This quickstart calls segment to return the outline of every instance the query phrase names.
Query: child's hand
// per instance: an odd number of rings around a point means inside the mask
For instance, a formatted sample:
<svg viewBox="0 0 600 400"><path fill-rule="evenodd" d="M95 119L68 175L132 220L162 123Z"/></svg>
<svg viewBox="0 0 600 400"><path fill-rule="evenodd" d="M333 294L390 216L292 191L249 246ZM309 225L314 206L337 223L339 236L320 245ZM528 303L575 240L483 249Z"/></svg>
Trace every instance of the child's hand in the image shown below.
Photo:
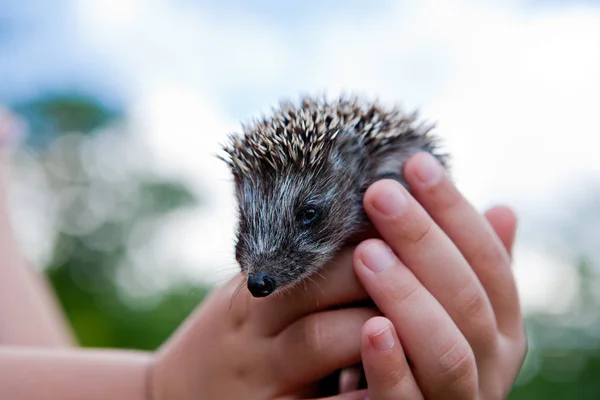
<svg viewBox="0 0 600 400"><path fill-rule="evenodd" d="M367 320L379 313L372 308L353 308L329 310L343 304L368 299L367 294L356 278L352 265L352 249L346 249L316 278L289 295L276 294L263 298L252 298L244 286L236 293L243 281L241 274L224 286L215 290L158 353L150 375L152 400L209 399L295 399L308 397L315 382L327 376L336 370L360 362L360 335L362 327ZM342 395L334 399L342 400L363 399L367 392Z"/></svg>
<svg viewBox="0 0 600 400"><path fill-rule="evenodd" d="M433 157L420 153L411 159L405 169L405 175L414 198L400 185L392 181L381 181L371 186L365 196L365 209L384 240L370 239L360 244L355 253L355 271L366 289L386 318L375 317L367 322L362 331L362 354L371 400L412 399L501 399L507 396L515 380L525 355L527 346L516 286L511 270L511 249L515 234L516 219L508 208L491 209L484 219L461 195Z"/></svg>

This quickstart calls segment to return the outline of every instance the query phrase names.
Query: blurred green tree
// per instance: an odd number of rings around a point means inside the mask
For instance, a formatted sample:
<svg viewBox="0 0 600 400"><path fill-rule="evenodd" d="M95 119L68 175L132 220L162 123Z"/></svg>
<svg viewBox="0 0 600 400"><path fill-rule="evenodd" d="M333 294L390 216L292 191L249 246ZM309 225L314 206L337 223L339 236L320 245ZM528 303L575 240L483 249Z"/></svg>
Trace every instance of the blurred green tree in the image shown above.
<svg viewBox="0 0 600 400"><path fill-rule="evenodd" d="M48 94L12 106L26 120L30 131L23 150L32 155L41 167L49 188L46 204L56 204L57 233L51 258L44 269L66 312L81 345L85 346L142 349L150 350L158 347L202 300L211 287L186 283L174 283L169 288L144 297L142 307L125 300L120 277L126 269L133 268L128 254L131 234L148 220L157 221L175 211L198 205L199 199L181 182L158 177L144 171L119 171L117 179L105 175L110 174L90 167L91 160L106 157L111 147L118 148L126 142L124 129L113 129L113 145L90 156L90 143L85 139L95 134L102 135L102 129L122 123L122 113L116 108L107 106L93 97L75 93ZM144 239L151 239L153 232L144 224ZM136 156L125 152L121 157Z"/></svg>
<svg viewBox="0 0 600 400"><path fill-rule="evenodd" d="M26 143L30 147L38 148L45 147L52 143L55 139L63 134L75 131L85 135L90 134L98 129L123 117L121 111L117 108L99 100L92 96L77 92L59 92L57 93L46 93L35 98L13 104L11 108L26 120L28 125L30 134Z"/></svg>
<svg viewBox="0 0 600 400"><path fill-rule="evenodd" d="M551 314L547 313L538 313L527 316L526 323L530 344L530 351L520 377L520 384L515 385L509 399L513 400L530 399L577 399L585 400L600 399L600 299L594 287L599 283L598 276L594 267L587 258L583 257L574 265L578 280L577 298L568 313Z"/></svg>

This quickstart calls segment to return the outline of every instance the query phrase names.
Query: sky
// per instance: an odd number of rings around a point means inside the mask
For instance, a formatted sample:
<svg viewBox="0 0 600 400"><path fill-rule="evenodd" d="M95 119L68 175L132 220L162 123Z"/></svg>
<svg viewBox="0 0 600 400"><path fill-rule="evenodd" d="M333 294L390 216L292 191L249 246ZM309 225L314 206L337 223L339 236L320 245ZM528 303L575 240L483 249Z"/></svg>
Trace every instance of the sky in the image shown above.
<svg viewBox="0 0 600 400"><path fill-rule="evenodd" d="M138 0L37 1L35 8L29 3L0 0L0 78L0 100L11 101L49 88L79 87L94 91L103 98L123 105L161 172L181 176L200 192L207 193L210 206L176 217L161 229L163 253L181 260L190 270L207 279L223 280L223 274L234 270L231 242L235 223L234 202L228 170L213 156L228 133L239 130L239 123L267 110L283 97L296 98L301 92L334 94L344 91L354 91L419 110L424 118L436 122L442 141L453 156L453 176L462 191L480 210L497 203L511 203L523 217L523 239L516 250L515 267L525 302L532 308L547 304L559 288L565 299L575 290L572 275L567 274L569 251L558 258L546 252L526 235L547 220L566 214L565 194L584 193L587 182L600 179L600 116L600 1L525 1L425 0L420 2L376 0L370 3L338 0L326 2L231 1L227 2ZM600 233L591 230L586 238L599 237Z"/></svg>

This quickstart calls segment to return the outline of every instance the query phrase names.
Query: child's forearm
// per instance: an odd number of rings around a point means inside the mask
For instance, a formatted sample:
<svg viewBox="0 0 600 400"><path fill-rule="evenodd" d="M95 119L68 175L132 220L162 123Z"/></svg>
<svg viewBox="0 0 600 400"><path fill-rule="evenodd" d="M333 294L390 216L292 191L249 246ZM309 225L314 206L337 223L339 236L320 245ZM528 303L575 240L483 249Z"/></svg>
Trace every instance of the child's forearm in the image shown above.
<svg viewBox="0 0 600 400"><path fill-rule="evenodd" d="M149 353L126 351L51 349L16 347L0 347L0 398L8 400L33 400L42 399L65 400L107 400L146 400L151 399L147 390L148 382L148 370L153 357Z"/></svg>
<svg viewBox="0 0 600 400"><path fill-rule="evenodd" d="M30 267L20 251L12 231L8 215L7 192L9 166L2 148L0 148L0 345L17 345L63 347L73 345L75 341L66 321L66 317L60 308L53 293L42 275Z"/></svg>

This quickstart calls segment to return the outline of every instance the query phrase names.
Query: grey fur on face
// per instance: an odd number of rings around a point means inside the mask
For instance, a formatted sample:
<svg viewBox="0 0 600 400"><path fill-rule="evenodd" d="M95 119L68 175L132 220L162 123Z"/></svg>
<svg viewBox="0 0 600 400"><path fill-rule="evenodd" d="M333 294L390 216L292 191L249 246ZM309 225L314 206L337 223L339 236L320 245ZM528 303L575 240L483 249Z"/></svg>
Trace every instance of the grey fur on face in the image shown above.
<svg viewBox="0 0 600 400"><path fill-rule="evenodd" d="M370 184L383 178L394 179L406 186L402 172L405 162L415 153L423 151L434 154L446 168L448 156L439 152L436 138L431 134L432 127L418 122L417 113L406 114L397 107L385 108L377 102L367 102L355 96L343 97L333 101L305 96L297 105L283 100L270 117L264 117L244 126L242 135L232 135L224 149L226 156L221 157L230 167L233 174L239 214L239 220L235 250L236 259L248 277L248 288L255 297L267 296L280 288L292 286L315 274L334 257L348 239L366 226L368 222L362 203L363 195Z"/></svg>

